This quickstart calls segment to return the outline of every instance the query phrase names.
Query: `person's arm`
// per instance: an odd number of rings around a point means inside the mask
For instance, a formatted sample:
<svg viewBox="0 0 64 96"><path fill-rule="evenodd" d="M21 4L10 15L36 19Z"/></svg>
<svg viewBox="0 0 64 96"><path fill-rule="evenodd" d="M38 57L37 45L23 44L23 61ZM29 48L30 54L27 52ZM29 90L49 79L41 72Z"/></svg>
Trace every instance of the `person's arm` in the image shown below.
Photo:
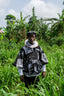
<svg viewBox="0 0 64 96"><path fill-rule="evenodd" d="M48 63L48 60L44 52L40 46L40 59L43 65Z"/></svg>
<svg viewBox="0 0 64 96"><path fill-rule="evenodd" d="M42 76L45 77L46 75L46 65L48 62L47 58L44 52L40 46L40 59L43 66L42 67Z"/></svg>
<svg viewBox="0 0 64 96"><path fill-rule="evenodd" d="M24 54L24 50L22 48L19 53L19 57L21 58L18 58L16 66L17 66L19 73L21 81L24 82L24 78L23 69L23 62Z"/></svg>
<svg viewBox="0 0 64 96"><path fill-rule="evenodd" d="M20 79L23 83L25 81L24 78L23 69L18 67L19 75L20 75Z"/></svg>

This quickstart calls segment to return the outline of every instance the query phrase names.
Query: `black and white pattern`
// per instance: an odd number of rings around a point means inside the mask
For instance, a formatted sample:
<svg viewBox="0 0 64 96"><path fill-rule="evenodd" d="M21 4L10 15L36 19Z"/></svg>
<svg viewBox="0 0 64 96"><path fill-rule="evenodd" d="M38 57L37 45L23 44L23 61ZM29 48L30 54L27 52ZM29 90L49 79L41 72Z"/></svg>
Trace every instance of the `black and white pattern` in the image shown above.
<svg viewBox="0 0 64 96"><path fill-rule="evenodd" d="M42 71L46 71L46 65L48 62L48 61L44 52L41 47L38 46L38 42L36 41L33 42L33 45L30 44L28 40L25 41L25 46L22 48L21 49L14 63L12 64L14 65L18 68L19 74L19 75L23 75L24 74L28 77L30 77L40 75L40 72L37 71L37 67L38 67L39 71L40 69L41 68L37 66L39 66L40 66L40 63L37 63L37 65L34 65L34 72L31 74L30 74L25 70L25 66L27 69L27 66L29 66L30 69L31 65L28 65L28 64L28 60L24 58L27 56L30 57L30 56L30 52L32 56L32 52L33 54L35 49L36 50L37 56L37 62L39 62L41 61L41 65L42 65L41 70ZM36 55L34 54L35 59L36 57ZM34 56L31 57L32 59L33 57ZM34 59L33 62L35 62ZM28 57L28 59L29 59L29 58ZM26 66L26 64L27 64L27 65ZM30 71L30 70L29 69L29 71ZM39 60L40 60L40 61L39 61Z"/></svg>

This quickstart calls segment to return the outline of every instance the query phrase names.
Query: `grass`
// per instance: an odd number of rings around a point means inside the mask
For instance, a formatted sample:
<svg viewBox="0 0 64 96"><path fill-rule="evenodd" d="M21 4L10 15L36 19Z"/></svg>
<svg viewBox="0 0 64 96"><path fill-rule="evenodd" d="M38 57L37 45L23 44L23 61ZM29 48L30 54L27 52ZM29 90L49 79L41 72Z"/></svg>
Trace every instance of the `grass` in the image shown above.
<svg viewBox="0 0 64 96"><path fill-rule="evenodd" d="M38 83L37 88L34 88L34 87L32 84L29 88L29 89L26 88L24 83L21 82L20 79L17 68L12 65L12 64L14 61L21 47L24 46L24 41L20 41L22 42L18 43L18 46L17 44L13 42L9 43L8 41L0 41L0 51L1 49L0 54L0 96L27 96L25 95L29 94L29 96L64 96L64 44L60 46L55 45L51 46L47 45L49 44L43 41L45 40L42 40L38 41L40 46L41 46L45 53L48 59L49 63L47 65L46 77L44 78L42 78L41 74L40 77L40 81Z"/></svg>

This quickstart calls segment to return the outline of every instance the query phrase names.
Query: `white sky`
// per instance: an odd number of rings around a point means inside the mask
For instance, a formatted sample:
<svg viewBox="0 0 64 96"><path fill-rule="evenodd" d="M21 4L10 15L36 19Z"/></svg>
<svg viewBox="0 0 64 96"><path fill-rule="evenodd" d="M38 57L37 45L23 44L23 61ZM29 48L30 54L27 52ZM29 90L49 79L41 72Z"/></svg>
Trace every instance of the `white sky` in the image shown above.
<svg viewBox="0 0 64 96"><path fill-rule="evenodd" d="M6 26L6 23L4 17L5 19L6 15L11 14L15 16L17 17L15 18L19 18L20 17L20 13L22 10L23 17L28 16L26 15L31 15L32 13L32 8L35 7L35 13L38 18L39 18L43 17L41 18L49 17L49 18L53 17L54 19L54 17L58 18L57 12L58 13L60 13L61 15L62 10L64 6L64 5L62 5L63 0L0 0L0 27Z"/></svg>

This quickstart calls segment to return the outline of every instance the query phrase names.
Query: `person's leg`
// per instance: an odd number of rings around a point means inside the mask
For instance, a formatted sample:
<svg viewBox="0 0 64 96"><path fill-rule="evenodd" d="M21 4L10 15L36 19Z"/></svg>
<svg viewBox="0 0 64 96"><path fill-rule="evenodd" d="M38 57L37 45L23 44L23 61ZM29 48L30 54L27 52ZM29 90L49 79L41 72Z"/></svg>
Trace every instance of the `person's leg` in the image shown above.
<svg viewBox="0 0 64 96"><path fill-rule="evenodd" d="M36 77L28 77L24 76L25 82L25 86L28 88L29 85L34 84L35 78Z"/></svg>
<svg viewBox="0 0 64 96"><path fill-rule="evenodd" d="M28 77L24 76L25 84L25 85L28 89L28 81L29 83Z"/></svg>
<svg viewBox="0 0 64 96"><path fill-rule="evenodd" d="M39 77L36 77L34 81L34 87L37 88L37 85L39 81Z"/></svg>

